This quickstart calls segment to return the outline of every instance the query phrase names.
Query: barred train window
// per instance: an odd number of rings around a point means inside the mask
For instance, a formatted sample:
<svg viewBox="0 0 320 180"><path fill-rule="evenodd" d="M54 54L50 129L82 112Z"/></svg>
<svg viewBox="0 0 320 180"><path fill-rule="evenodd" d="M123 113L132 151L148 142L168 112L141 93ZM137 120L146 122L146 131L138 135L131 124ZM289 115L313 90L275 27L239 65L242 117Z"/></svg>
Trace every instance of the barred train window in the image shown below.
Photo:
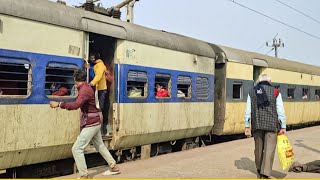
<svg viewBox="0 0 320 180"><path fill-rule="evenodd" d="M180 98L191 98L192 90L191 92L192 87L191 89L192 80L191 82L191 77L187 76L178 76L177 83L177 97Z"/></svg>
<svg viewBox="0 0 320 180"><path fill-rule="evenodd" d="M243 95L242 90L243 92L242 88L243 90L242 86L243 86L241 82L236 82L234 83L233 84L233 99L242 99L242 93Z"/></svg>
<svg viewBox="0 0 320 180"><path fill-rule="evenodd" d="M155 95L158 99L159 98L171 97L171 91L172 87L171 82L171 75L167 74L163 74L157 73L155 77Z"/></svg>
<svg viewBox="0 0 320 180"><path fill-rule="evenodd" d="M74 84L73 75L74 71L79 68L77 66L73 64L69 64L52 62L47 65L46 69L46 73L45 90L46 95L53 96L76 96L77 94L77 90Z"/></svg>
<svg viewBox="0 0 320 180"><path fill-rule="evenodd" d="M146 72L134 71L130 71L128 72L127 83L127 96L130 98L146 98L148 93L147 88L148 90L148 79L147 74Z"/></svg>
<svg viewBox="0 0 320 180"><path fill-rule="evenodd" d="M315 92L315 99L318 100L320 99L320 89L316 89Z"/></svg>
<svg viewBox="0 0 320 180"><path fill-rule="evenodd" d="M302 95L302 99L309 99L309 89L307 88L303 88Z"/></svg>
<svg viewBox="0 0 320 180"><path fill-rule="evenodd" d="M207 99L209 96L209 82L208 78L204 77L197 77L196 84L196 95L198 99Z"/></svg>
<svg viewBox="0 0 320 180"><path fill-rule="evenodd" d="M295 95L294 91L295 93L295 88L288 88L287 93L287 98L290 99L295 99L294 93Z"/></svg>
<svg viewBox="0 0 320 180"><path fill-rule="evenodd" d="M22 95L26 96L31 94L32 80L32 76L31 65L29 61L27 60L1 58L0 56L0 96L13 95Z"/></svg>

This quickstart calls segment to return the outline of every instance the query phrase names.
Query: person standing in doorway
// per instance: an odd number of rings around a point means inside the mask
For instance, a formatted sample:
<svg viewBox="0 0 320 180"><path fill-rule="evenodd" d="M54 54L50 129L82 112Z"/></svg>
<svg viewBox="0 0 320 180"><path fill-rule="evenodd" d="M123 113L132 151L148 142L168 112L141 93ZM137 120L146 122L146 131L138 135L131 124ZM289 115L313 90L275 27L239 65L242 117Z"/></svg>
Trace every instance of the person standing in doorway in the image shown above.
<svg viewBox="0 0 320 180"><path fill-rule="evenodd" d="M108 122L108 115L109 109L107 109L108 107L108 103L109 97L106 97L109 95L107 87L106 77L105 74L107 70L107 68L104 63L101 59L101 57L99 53L94 53L96 54L90 54L90 55L89 59L90 63L94 64L93 68L94 70L94 77L92 81L90 83L91 86L95 86L98 93L99 107L102 112L103 116L103 130L104 132L107 128Z"/></svg>
<svg viewBox="0 0 320 180"><path fill-rule="evenodd" d="M264 179L269 179L271 175L277 141L277 134L279 131L279 134L286 133L286 119L281 93L275 88L271 86L271 79L268 75L264 74L259 77L259 82L254 88L250 90L247 99L247 106L245 115L244 119L245 125L245 135L251 136L251 130L253 135L255 144L255 162L257 170L257 177Z"/></svg>
<svg viewBox="0 0 320 180"><path fill-rule="evenodd" d="M90 86L90 85L86 83L86 71L79 69L74 72L74 78L75 84L78 90L78 95L76 98L75 102L60 102L50 101L50 108L59 108L70 110L75 110L80 108L81 112L80 121L80 126L81 132L73 146L72 151L76 164L78 170L81 178L88 178L88 173L87 166L85 161L84 152L85 147L92 141L96 149L108 163L110 168L103 175L108 175L119 174L120 172L119 168L116 165L116 161L115 161L103 142L101 132L101 112L96 108L94 92Z"/></svg>

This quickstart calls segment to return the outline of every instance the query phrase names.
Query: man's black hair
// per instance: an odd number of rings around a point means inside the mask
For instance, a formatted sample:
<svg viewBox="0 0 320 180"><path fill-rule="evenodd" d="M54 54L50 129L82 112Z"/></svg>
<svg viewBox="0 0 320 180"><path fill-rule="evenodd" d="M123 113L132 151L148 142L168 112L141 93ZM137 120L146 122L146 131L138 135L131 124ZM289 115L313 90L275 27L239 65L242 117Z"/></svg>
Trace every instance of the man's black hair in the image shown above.
<svg viewBox="0 0 320 180"><path fill-rule="evenodd" d="M101 59L101 57L100 53L90 53L89 57L90 56L95 56L95 60Z"/></svg>
<svg viewBox="0 0 320 180"><path fill-rule="evenodd" d="M74 76L73 74L75 81L81 82L85 82L86 80L87 74L85 70L81 69L77 69L76 71L75 69Z"/></svg>

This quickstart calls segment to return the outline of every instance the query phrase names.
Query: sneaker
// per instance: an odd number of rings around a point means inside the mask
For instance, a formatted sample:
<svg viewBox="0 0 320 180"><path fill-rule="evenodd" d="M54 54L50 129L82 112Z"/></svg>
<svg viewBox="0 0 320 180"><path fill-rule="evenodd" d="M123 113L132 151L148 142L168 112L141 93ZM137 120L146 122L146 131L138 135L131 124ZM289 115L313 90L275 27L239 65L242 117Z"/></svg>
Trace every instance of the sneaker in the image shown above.
<svg viewBox="0 0 320 180"><path fill-rule="evenodd" d="M91 178L87 175L88 176L81 176L76 179L89 179Z"/></svg>
<svg viewBox="0 0 320 180"><path fill-rule="evenodd" d="M120 168L119 170L118 166L113 166L115 167L110 168L102 174L105 176L106 175L113 175L120 174Z"/></svg>

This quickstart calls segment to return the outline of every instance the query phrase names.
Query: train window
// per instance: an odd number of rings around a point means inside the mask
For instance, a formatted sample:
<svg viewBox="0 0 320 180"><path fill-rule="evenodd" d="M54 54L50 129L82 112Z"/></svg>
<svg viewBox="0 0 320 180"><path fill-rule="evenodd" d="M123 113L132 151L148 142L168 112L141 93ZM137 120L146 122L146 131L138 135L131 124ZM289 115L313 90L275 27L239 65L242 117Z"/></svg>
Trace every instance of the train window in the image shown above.
<svg viewBox="0 0 320 180"><path fill-rule="evenodd" d="M318 100L320 99L320 89L316 89L315 92L315 99Z"/></svg>
<svg viewBox="0 0 320 180"><path fill-rule="evenodd" d="M130 71L128 72L127 83L127 96L130 98L142 98L147 97L148 81L147 73L146 72L134 71Z"/></svg>
<svg viewBox="0 0 320 180"><path fill-rule="evenodd" d="M191 98L191 83L192 85L191 77L187 76L178 76L177 83L177 97L180 98Z"/></svg>
<svg viewBox="0 0 320 180"><path fill-rule="evenodd" d="M242 99L242 93L243 95L242 91L243 93L243 88L242 88L243 86L241 82L237 82L233 83L233 99Z"/></svg>
<svg viewBox="0 0 320 180"><path fill-rule="evenodd" d="M74 84L73 75L74 71L79 68L76 65L63 63L52 62L47 65L46 70L45 91L46 95L51 96L76 96L77 94L77 90Z"/></svg>
<svg viewBox="0 0 320 180"><path fill-rule="evenodd" d="M273 84L272 86L277 89L279 90L280 89L280 85L278 84Z"/></svg>
<svg viewBox="0 0 320 180"><path fill-rule="evenodd" d="M287 98L290 99L294 99L295 98L294 93L295 95L294 91L295 93L295 88L288 88L287 91Z"/></svg>
<svg viewBox="0 0 320 180"><path fill-rule="evenodd" d="M204 77L197 77L196 84L196 95L198 99L207 99L209 96L209 82L208 78Z"/></svg>
<svg viewBox="0 0 320 180"><path fill-rule="evenodd" d="M31 66L30 62L26 60L1 58L0 56L0 96L15 95L21 95L26 96L31 94L32 80L32 75Z"/></svg>
<svg viewBox="0 0 320 180"><path fill-rule="evenodd" d="M302 99L309 99L310 95L309 94L309 89L307 88L303 88L302 95Z"/></svg>
<svg viewBox="0 0 320 180"><path fill-rule="evenodd" d="M172 89L171 80L171 75L167 74L161 74L157 73L155 77L155 95L158 99L159 98L171 97L171 87Z"/></svg>

